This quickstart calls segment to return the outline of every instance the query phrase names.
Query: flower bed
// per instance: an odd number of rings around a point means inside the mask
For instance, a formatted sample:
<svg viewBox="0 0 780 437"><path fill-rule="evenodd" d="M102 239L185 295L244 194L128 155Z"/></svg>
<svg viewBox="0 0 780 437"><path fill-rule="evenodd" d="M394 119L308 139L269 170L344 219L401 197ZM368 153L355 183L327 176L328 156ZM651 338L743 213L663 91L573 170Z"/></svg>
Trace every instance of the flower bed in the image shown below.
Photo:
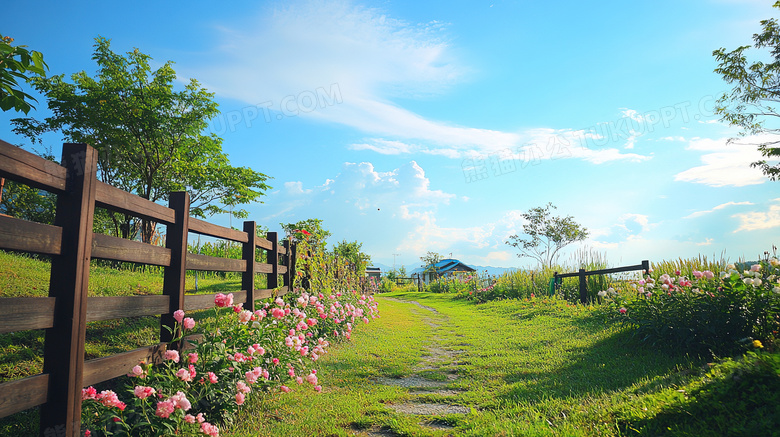
<svg viewBox="0 0 780 437"><path fill-rule="evenodd" d="M295 387L322 390L316 368L316 360L326 352L332 339L349 339L355 323L367 323L378 315L377 305L372 296L361 295L355 291L311 294L300 291L264 304L262 309L252 312L233 304L233 296L220 294L215 298L214 319L200 327L181 310L176 312L176 334L173 343L189 343L190 349L165 351L163 363L155 366L142 362L130 369L125 397L109 390L98 393L92 386L82 390L84 435L147 436L170 435L220 435L217 424L228 422L250 397L269 392L288 392ZM183 340L185 335L201 333L203 338L198 341Z"/></svg>

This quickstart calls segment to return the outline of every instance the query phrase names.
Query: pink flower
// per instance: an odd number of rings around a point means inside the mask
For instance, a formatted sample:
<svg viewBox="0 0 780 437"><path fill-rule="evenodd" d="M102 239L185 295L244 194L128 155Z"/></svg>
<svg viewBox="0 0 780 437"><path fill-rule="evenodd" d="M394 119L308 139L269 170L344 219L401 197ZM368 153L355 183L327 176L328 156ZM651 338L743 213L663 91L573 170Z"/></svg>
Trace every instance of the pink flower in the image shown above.
<svg viewBox="0 0 780 437"><path fill-rule="evenodd" d="M192 318L188 317L183 319L183 327L188 330L193 329L195 325L195 320Z"/></svg>
<svg viewBox="0 0 780 437"><path fill-rule="evenodd" d="M193 364L197 363L199 357L197 353L189 353L188 356L188 363Z"/></svg>
<svg viewBox="0 0 780 437"><path fill-rule="evenodd" d="M703 273L699 271L695 270L693 272L693 276L697 279L699 279L703 277Z"/></svg>
<svg viewBox="0 0 780 437"><path fill-rule="evenodd" d="M285 316L285 312L283 309L279 308L276 308L272 309L271 313L274 318L279 319L283 318Z"/></svg>
<svg viewBox="0 0 780 437"><path fill-rule="evenodd" d="M285 385L281 385L283 386L280 386L280 390L283 392L287 393L291 391L291 389Z"/></svg>
<svg viewBox="0 0 780 437"><path fill-rule="evenodd" d="M317 385L318 380L316 375L314 373L310 373L306 378L307 382L308 382L313 385Z"/></svg>
<svg viewBox="0 0 780 437"><path fill-rule="evenodd" d="M210 383L215 383L218 381L218 377L212 372L208 372L208 378Z"/></svg>
<svg viewBox="0 0 780 437"><path fill-rule="evenodd" d="M619 311L621 314L625 314L627 311L627 309L623 307L619 309Z"/></svg>
<svg viewBox="0 0 780 437"><path fill-rule="evenodd" d="M759 264L753 264L750 269L751 272L757 272L761 269L761 265Z"/></svg>
<svg viewBox="0 0 780 437"><path fill-rule="evenodd" d="M154 388L150 387L140 386L136 386L134 389L134 395L140 399L144 399L155 394L156 392Z"/></svg>
<svg viewBox="0 0 780 437"><path fill-rule="evenodd" d="M198 415L196 417L197 422L200 423L204 423L205 421L205 416L204 418L203 413L198 413Z"/></svg>
<svg viewBox="0 0 780 437"><path fill-rule="evenodd" d="M244 403L245 399L245 394L240 392L235 395L236 403L237 405L241 405Z"/></svg>
<svg viewBox="0 0 780 437"><path fill-rule="evenodd" d="M179 323L181 323L183 319L185 314L183 310L180 309L174 312L174 319Z"/></svg>
<svg viewBox="0 0 780 437"><path fill-rule="evenodd" d="M299 376L297 378L296 376L296 381L299 385L303 383L303 378Z"/></svg>
<svg viewBox="0 0 780 437"><path fill-rule="evenodd" d="M193 424L196 423L196 417L190 414L186 414L184 418L185 422Z"/></svg>
<svg viewBox="0 0 780 437"><path fill-rule="evenodd" d="M168 399L174 403L175 408L179 408L185 411L189 410L191 408L191 404L184 393L179 391Z"/></svg>
<svg viewBox="0 0 780 437"><path fill-rule="evenodd" d="M97 393L95 388L91 386L85 389L82 389L82 402L83 400L92 399L96 399Z"/></svg>
<svg viewBox="0 0 780 437"><path fill-rule="evenodd" d="M315 391L317 392L321 392L322 388L322 386L318 385L317 384L314 388Z"/></svg>
<svg viewBox="0 0 780 437"><path fill-rule="evenodd" d="M167 360L171 360L175 362L175 363L179 363L180 359L179 354L179 352L175 350L166 350L164 355L164 359Z"/></svg>
<svg viewBox="0 0 780 437"><path fill-rule="evenodd" d="M201 425L201 432L205 434L210 437L219 437L219 430L216 426L211 424L207 422L202 422Z"/></svg>
<svg viewBox="0 0 780 437"><path fill-rule="evenodd" d="M103 405L111 407L115 407L123 411L127 405L119 400L116 393L110 390L106 390L101 392L97 395L96 399L100 401Z"/></svg>
<svg viewBox="0 0 780 437"><path fill-rule="evenodd" d="M163 418L167 418L173 413L175 409L175 402L169 399L166 400L158 402L155 414L159 417Z"/></svg>
<svg viewBox="0 0 780 437"><path fill-rule="evenodd" d="M273 358L272 360L273 364L278 365L279 363L279 359L277 358Z"/></svg>
<svg viewBox="0 0 780 437"><path fill-rule="evenodd" d="M231 293L227 295L227 296L221 293L218 293L215 297L215 305L219 307L223 307L232 306L233 304L233 294Z"/></svg>
<svg viewBox="0 0 780 437"><path fill-rule="evenodd" d="M146 376L146 372L144 370L140 365L137 365L132 368L130 373L127 374L127 376L132 377L144 378Z"/></svg>
<svg viewBox="0 0 780 437"><path fill-rule="evenodd" d="M185 382L190 382L192 381L192 377L190 373L187 369L182 368L177 371L176 376Z"/></svg>
<svg viewBox="0 0 780 437"><path fill-rule="evenodd" d="M251 318L253 314L252 315L252 311L244 310L239 313L238 318L239 316L239 322L244 324L248 322Z"/></svg>
<svg viewBox="0 0 780 437"><path fill-rule="evenodd" d="M703 274L706 279L713 279L715 275L714 274L713 272L709 271L704 271Z"/></svg>
<svg viewBox="0 0 780 437"><path fill-rule="evenodd" d="M242 381L238 381L237 384L237 388L239 392L247 394L251 392L251 388Z"/></svg>

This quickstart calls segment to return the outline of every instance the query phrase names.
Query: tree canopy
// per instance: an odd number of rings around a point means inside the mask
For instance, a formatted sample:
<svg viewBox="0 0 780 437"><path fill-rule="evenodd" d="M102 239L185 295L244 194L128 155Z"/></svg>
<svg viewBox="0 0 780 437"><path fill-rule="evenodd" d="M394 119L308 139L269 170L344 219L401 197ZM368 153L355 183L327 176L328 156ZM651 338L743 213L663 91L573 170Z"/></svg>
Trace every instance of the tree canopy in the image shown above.
<svg viewBox="0 0 780 437"><path fill-rule="evenodd" d="M11 109L27 114L34 107L28 102L37 100L30 95L22 91L19 80L26 81L35 76L45 76L48 65L44 62L42 53L35 51L30 51L24 46L12 46L13 38L0 35L0 110L7 111Z"/></svg>
<svg viewBox="0 0 780 437"><path fill-rule="evenodd" d="M288 237L299 240L304 238L309 242L310 246L316 250L324 252L327 238L331 236L331 232L322 227L323 220L319 219L307 219L292 223L280 223L280 225Z"/></svg>
<svg viewBox="0 0 780 437"><path fill-rule="evenodd" d="M715 70L728 84L734 84L734 88L729 92L722 95L716 102L716 113L720 115L722 120L733 126L741 127L741 136L750 135L769 134L769 138L762 140L756 146L765 159L751 163L751 167L758 167L771 181L776 181L780 176L780 163L775 162L780 156L780 129L775 127L780 115L776 105L780 102L780 28L776 19L761 20L762 32L753 35L753 46L757 49L767 49L770 59L766 62L761 61L749 62L746 53L752 46L746 45L730 51L723 48L714 51L713 55L719 63ZM772 6L780 9L780 0Z"/></svg>
<svg viewBox="0 0 780 437"><path fill-rule="evenodd" d="M517 257L529 257L535 259L542 265L551 267L556 261L562 248L571 243L584 240L588 235L588 230L575 222L572 216L561 217L551 215L552 210L558 208L549 202L546 206L532 208L521 216L527 221L523 226L523 233L528 237L523 237L516 235L511 235L505 243L516 248L520 251Z"/></svg>
<svg viewBox="0 0 780 437"><path fill-rule="evenodd" d="M348 242L347 240L343 240L334 246L333 251L334 254L347 260L358 268L359 271L364 271L366 266L371 262L370 256L362 251L362 244L356 241Z"/></svg>
<svg viewBox="0 0 780 437"><path fill-rule="evenodd" d="M153 71L150 65L151 57L135 49L124 56L111 51L109 40L98 36L95 41L94 59L99 67L96 76L92 77L83 71L71 75L72 83L67 82L62 75L32 78L32 85L47 97L52 116L40 122L32 118L14 119L15 131L39 143L41 134L51 131L60 131L67 141L87 143L99 151L98 171L102 181L155 202L167 200L172 191L189 191L191 201L190 214L199 217L225 212L237 218L247 217L246 211L235 206L256 202L269 187L266 183L268 176L248 168L232 166L221 146L223 140L214 134L203 134L210 119L219 113L212 95L192 78L181 91L174 89L176 74L170 61ZM117 234L131 239L140 230L143 241L150 241L157 223L139 221L125 215L112 214Z"/></svg>

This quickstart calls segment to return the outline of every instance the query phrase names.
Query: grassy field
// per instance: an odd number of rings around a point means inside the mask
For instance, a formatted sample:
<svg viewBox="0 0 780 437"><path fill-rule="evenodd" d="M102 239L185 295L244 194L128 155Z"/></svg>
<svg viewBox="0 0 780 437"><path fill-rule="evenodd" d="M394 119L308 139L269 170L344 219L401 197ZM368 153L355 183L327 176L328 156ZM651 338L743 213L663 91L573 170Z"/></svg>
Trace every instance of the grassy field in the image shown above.
<svg viewBox="0 0 780 437"><path fill-rule="evenodd" d="M337 346L321 362L320 380L325 388L319 395L303 388L287 394L273 394L244 410L239 420L221 435L230 437L268 435L304 436L381 435L424 436L470 435L479 436L561 436L675 435L680 436L721 435L773 435L780 422L780 401L777 369L762 373L761 365L729 361L716 364L680 353L637 347L626 331L606 326L596 311L557 300L505 301L474 305L442 294L394 293L378 297L382 318L360 328L351 342ZM733 385L737 373L749 387Z"/></svg>

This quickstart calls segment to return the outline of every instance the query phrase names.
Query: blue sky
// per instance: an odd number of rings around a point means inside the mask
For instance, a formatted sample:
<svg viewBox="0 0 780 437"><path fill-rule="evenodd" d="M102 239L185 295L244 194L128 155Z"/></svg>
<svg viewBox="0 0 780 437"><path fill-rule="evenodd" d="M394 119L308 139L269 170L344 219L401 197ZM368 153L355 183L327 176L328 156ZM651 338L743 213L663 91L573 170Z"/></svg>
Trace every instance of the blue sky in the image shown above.
<svg viewBox="0 0 780 437"><path fill-rule="evenodd" d="M716 73L712 50L749 44L762 19L777 16L769 1L708 0L636 2L372 1L186 2L136 2L130 7L120 2L14 2L4 8L9 17L1 32L43 53L53 75L96 70L91 58L95 36L110 38L113 51L123 53L137 47L160 64L171 59L182 82L193 77L215 94L222 113L209 127L224 139L223 147L234 164L250 167L274 177L263 203L248 206L250 217L276 231L281 223L319 217L333 234L329 242L358 240L376 262L414 267L426 251L435 251L471 264L510 267L534 266L535 261L520 257L503 241L522 230L522 212L552 201L560 215L571 215L591 232L588 240L567 250L561 261L583 246L603 253L612 265L703 255L754 258L780 241L780 193L776 184L748 165L759 157L753 145L725 145L738 132L719 122L713 111L714 100L730 88ZM23 144L9 129L13 113L0 113L0 139ZM62 139L53 136L50 145L58 152ZM31 116L46 117L45 103ZM227 226L228 217L212 217L212 221Z"/></svg>

